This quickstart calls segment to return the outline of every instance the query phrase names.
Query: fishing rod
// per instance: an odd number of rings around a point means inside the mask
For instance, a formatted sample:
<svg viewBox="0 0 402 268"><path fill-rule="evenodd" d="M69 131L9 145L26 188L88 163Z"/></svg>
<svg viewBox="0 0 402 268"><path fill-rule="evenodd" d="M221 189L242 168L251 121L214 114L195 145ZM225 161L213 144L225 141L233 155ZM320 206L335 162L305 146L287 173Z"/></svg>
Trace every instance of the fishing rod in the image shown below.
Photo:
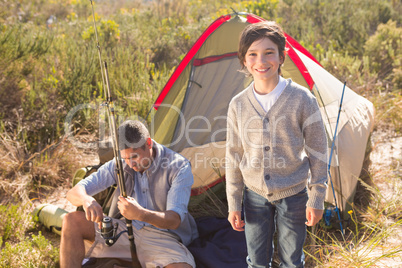
<svg viewBox="0 0 402 268"><path fill-rule="evenodd" d="M335 204L335 211L337 214L339 221L342 237L344 234L344 232L341 219L336 197L331 174L330 170L332 157L334 150L335 145L335 141L337 134L337 130L342 107L343 99L346 86L346 82L344 82L344 84L341 98L340 103L335 129L334 134L332 141L331 150L328 163L328 172L330 180L333 193L334 200Z"/></svg>
<svg viewBox="0 0 402 268"><path fill-rule="evenodd" d="M107 64L105 60L102 65L101 49L99 43L97 30L94 9L93 4L93 0L90 0L92 8L92 13L94 25L95 34L97 46L99 59L101 68L103 89L105 93L105 100L104 104L108 109L109 126L112 138L113 153L115 158L117 179L121 194L125 198L127 198L127 194L124 179L124 172L120 153L116 127L115 111L111 95L109 78L108 73ZM138 260L134 239L132 221L126 218L126 224L128 236L130 242L130 246L132 261L132 268L142 268ZM117 240L120 234L118 236L108 237L105 238L107 246L112 246ZM104 223L106 226L110 226L110 217L105 217L106 222Z"/></svg>

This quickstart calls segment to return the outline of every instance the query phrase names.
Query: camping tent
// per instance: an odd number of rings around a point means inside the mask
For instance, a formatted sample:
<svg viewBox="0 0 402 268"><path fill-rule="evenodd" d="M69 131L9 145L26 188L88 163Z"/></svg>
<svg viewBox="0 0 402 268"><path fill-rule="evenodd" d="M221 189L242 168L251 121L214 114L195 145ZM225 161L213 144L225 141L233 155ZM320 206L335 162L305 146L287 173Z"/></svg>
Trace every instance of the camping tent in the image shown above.
<svg viewBox="0 0 402 268"><path fill-rule="evenodd" d="M224 185L225 163L226 117L229 101L252 81L239 71L240 67L237 56L239 35L246 25L263 21L264 19L248 13L237 13L220 17L211 24L199 38L178 66L161 92L154 105L156 111L152 119L151 134L156 141L165 145L187 157L191 162L195 181L192 191L192 201L200 202L207 193ZM370 102L346 86L339 123L335 149L331 166L331 173L339 208L342 212L353 199L364 158L366 145L373 126L374 108ZM293 38L286 34L288 52L282 70L282 75L308 88L317 98L326 127L329 143L329 152L335 129L343 87L343 83L327 72L313 56ZM329 186L325 201L334 204L333 191Z"/></svg>

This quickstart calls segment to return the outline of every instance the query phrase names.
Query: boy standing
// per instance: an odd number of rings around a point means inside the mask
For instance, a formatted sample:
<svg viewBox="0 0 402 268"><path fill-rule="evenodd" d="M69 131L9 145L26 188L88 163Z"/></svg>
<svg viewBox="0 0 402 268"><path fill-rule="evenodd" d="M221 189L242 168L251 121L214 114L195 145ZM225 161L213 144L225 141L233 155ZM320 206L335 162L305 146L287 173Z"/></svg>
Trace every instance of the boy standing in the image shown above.
<svg viewBox="0 0 402 268"><path fill-rule="evenodd" d="M282 267L304 267L303 245L306 237L306 226L313 226L322 218L327 176L326 162L327 158L327 145L326 134L316 99L308 90L289 79L282 78L280 68L285 59L286 49L286 39L282 30L275 22L262 22L247 26L241 34L238 56L243 70L247 70L254 80L250 86L233 98L229 105L228 114L227 147L226 154L229 162L226 169L227 193L229 208L228 219L235 231L245 231L248 253L247 262L250 267L270 267L272 261L274 232L278 231L278 251ZM242 204L244 208L244 222L241 218Z"/></svg>

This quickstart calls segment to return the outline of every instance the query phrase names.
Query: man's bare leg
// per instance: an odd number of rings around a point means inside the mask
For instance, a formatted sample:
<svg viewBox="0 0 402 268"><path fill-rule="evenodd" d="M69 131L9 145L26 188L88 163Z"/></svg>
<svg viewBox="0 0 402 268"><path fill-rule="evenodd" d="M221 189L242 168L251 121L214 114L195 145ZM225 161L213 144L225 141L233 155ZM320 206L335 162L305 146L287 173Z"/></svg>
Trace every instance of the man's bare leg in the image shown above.
<svg viewBox="0 0 402 268"><path fill-rule="evenodd" d="M60 268L66 268L81 267L82 261L85 256L85 251L84 240L95 241L95 232L94 223L86 220L84 211L77 211L66 214L63 219L62 231L61 235L60 254Z"/></svg>

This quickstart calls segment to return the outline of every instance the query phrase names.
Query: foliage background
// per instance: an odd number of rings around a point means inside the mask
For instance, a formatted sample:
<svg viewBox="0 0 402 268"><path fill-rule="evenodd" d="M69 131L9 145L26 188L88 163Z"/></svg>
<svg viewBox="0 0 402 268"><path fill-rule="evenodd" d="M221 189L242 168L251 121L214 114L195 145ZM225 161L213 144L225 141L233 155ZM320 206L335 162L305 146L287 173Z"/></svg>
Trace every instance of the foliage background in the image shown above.
<svg viewBox="0 0 402 268"><path fill-rule="evenodd" d="M222 15L236 11L250 12L267 19L275 20L281 24L286 32L297 40L311 52L329 72L342 81L347 81L350 88L372 101L376 108L376 129L387 130L400 135L402 130L402 63L401 42L402 5L400 0L338 0L264 0L258 1L204 0L99 1L94 5L103 58L108 62L112 91L121 118L133 116L146 117L154 101L177 65L199 36L212 21ZM81 104L89 104L96 108L83 110L74 116L72 130L76 138L83 142L96 141L103 138L100 122L103 116L101 76L92 20L90 0L69 0L65 1L43 0L0 0L0 190L1 218L14 218L19 212L8 214L15 203L29 210L33 200L42 200L57 186L69 187L73 172L78 168L87 164L86 153L92 149L80 150L71 145L66 138L64 124L69 111ZM11 252L10 245L19 245L20 250L31 247L39 249L39 245L44 243L37 228L28 217L20 220L1 221L0 226L1 265L7 262L6 257ZM48 265L32 260L32 267L57 265L57 258L51 249L43 252L50 252ZM10 236L10 229L16 222L27 222L19 235ZM7 264L18 268L20 264ZM33 244L26 241L38 241Z"/></svg>

